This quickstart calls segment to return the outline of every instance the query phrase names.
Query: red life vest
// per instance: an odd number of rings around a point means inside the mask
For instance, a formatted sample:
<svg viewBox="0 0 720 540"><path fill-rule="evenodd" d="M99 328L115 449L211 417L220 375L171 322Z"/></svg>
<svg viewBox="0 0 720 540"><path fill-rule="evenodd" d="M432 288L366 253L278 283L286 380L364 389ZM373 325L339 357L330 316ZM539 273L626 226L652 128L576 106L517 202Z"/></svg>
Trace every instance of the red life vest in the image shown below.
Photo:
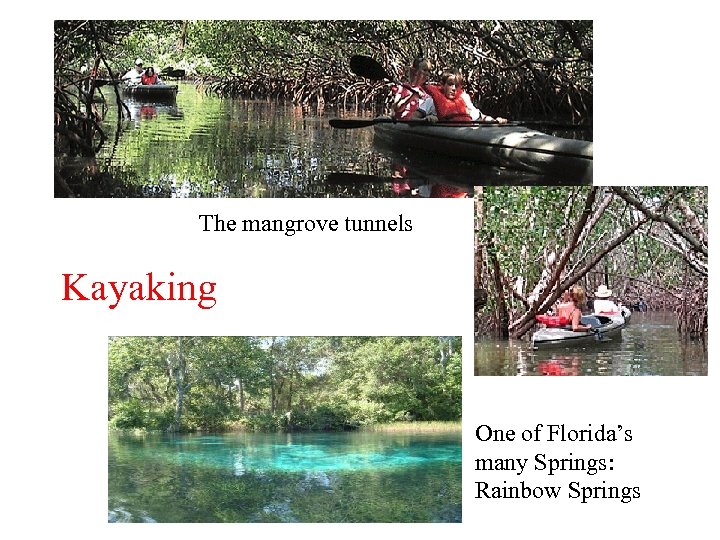
<svg viewBox="0 0 720 540"><path fill-rule="evenodd" d="M446 97L440 86L428 85L424 89L432 96L436 111L439 120L444 121L472 121L472 117L468 113L465 102L462 98L463 93L463 89L457 89L455 98L451 100Z"/></svg>
<svg viewBox="0 0 720 540"><path fill-rule="evenodd" d="M535 319L539 322L546 325L548 327L562 327L570 324L570 320L564 316L556 316L546 315L540 314L542 315L536 315Z"/></svg>
<svg viewBox="0 0 720 540"><path fill-rule="evenodd" d="M406 103L403 109L395 113L394 118L400 120L406 120L410 119L412 115L418 107L420 103L427 95L427 94L422 87L414 87L417 92L414 92L404 85L393 86L393 91L398 98L397 101L407 98L409 96L413 96Z"/></svg>
<svg viewBox="0 0 720 540"><path fill-rule="evenodd" d="M147 76L144 72L141 77L141 84L146 85L153 85L157 83L157 74L155 73L154 72L152 76Z"/></svg>

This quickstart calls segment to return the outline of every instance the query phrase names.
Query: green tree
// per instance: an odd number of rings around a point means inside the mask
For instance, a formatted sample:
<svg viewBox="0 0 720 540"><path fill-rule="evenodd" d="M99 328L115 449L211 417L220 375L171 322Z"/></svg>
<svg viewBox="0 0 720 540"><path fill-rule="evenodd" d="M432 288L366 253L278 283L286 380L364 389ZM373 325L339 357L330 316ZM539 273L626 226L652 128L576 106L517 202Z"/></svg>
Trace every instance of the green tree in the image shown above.
<svg viewBox="0 0 720 540"><path fill-rule="evenodd" d="M112 337L109 344L109 396L111 425L120 428L143 428L175 431L190 429L223 429L231 423L240 421L252 429L345 429L389 420L458 420L461 412L461 345L458 337L247 337L228 336L224 337Z"/></svg>
<svg viewBox="0 0 720 540"><path fill-rule="evenodd" d="M689 305L689 296L700 301L701 316L707 289L707 189L702 187L682 188L610 188L603 190L597 187L551 188L484 188L477 193L476 286L479 331L493 329L501 335L520 337L532 328L535 314L546 312L565 290L580 281L588 289L614 282L620 294L633 297L655 298L660 290L681 313L687 312L680 304ZM702 334L707 322L694 328ZM688 327L687 321L679 320L680 328Z"/></svg>

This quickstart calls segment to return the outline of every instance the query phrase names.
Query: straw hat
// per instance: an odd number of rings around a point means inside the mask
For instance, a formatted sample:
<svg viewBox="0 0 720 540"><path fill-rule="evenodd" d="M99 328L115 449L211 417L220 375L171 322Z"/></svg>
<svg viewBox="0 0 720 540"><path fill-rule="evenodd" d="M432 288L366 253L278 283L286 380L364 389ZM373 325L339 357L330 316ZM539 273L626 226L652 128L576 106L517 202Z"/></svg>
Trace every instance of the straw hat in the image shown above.
<svg viewBox="0 0 720 540"><path fill-rule="evenodd" d="M595 296L599 298L607 298L611 296L612 296L612 290L610 290L604 285L600 285L596 291L594 293Z"/></svg>

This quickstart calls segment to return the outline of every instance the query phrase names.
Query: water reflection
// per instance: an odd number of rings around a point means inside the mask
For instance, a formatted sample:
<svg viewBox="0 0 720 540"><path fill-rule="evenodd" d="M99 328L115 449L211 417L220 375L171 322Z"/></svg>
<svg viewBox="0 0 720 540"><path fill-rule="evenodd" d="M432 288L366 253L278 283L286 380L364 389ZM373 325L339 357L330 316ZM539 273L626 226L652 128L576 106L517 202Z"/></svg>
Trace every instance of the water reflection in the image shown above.
<svg viewBox="0 0 720 540"><path fill-rule="evenodd" d="M130 99L126 103L130 115L117 124L117 105L110 98L104 124L110 135L97 158L97 170L83 169L66 182L77 195L87 197L370 197L424 196L421 186L443 185L452 187L502 183L527 184L562 182L554 179L386 147L375 144L372 127L357 129L333 129L328 120L334 117L373 117L376 111L331 108L311 110L285 102L227 99L201 93L190 84L181 84L175 103L157 103ZM335 184L326 181L329 174L338 172L361 174L354 183ZM405 182L392 182L399 172ZM428 197L433 187L427 187Z"/></svg>
<svg viewBox="0 0 720 540"><path fill-rule="evenodd" d="M527 341L502 341L484 338L475 345L475 375L679 375L707 375L708 369L707 348L702 341L680 339L675 326L674 313L635 313L630 325L619 334L606 341L588 341L576 346L556 346L533 350Z"/></svg>
<svg viewBox="0 0 720 540"><path fill-rule="evenodd" d="M461 459L460 436L458 432L450 434L307 433L299 434L239 433L218 435L110 434L108 450L108 521L116 522L461 522Z"/></svg>
<svg viewBox="0 0 720 540"><path fill-rule="evenodd" d="M537 373L540 375L559 376L578 375L581 361L579 356L568 355L568 356L553 357L537 362Z"/></svg>

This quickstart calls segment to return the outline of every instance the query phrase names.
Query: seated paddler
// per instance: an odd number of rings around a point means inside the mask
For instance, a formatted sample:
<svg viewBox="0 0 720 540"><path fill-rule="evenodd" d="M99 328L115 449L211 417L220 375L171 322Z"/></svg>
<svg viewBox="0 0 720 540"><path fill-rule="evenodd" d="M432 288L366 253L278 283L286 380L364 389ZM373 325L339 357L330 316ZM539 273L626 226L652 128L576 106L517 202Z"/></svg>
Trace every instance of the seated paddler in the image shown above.
<svg viewBox="0 0 720 540"><path fill-rule="evenodd" d="M121 77L123 81L130 85L134 85L141 84L141 79L144 72L142 59L137 58L135 62L135 67L130 69L126 74Z"/></svg>
<svg viewBox="0 0 720 540"><path fill-rule="evenodd" d="M599 286L597 290L594 293L595 298L593 306L594 312L595 314L608 315L616 315L621 313L620 306L612 299L613 295L611 290L604 284Z"/></svg>
<svg viewBox="0 0 720 540"><path fill-rule="evenodd" d="M487 122L507 123L507 119L500 117L495 118L480 111L472 102L469 95L463 89L464 79L460 71L456 69L448 69L442 72L439 85L426 85L425 89L430 96L422 101L413 115L414 118L426 118L431 122L439 121L444 122L470 122L474 121Z"/></svg>
<svg viewBox="0 0 720 540"><path fill-rule="evenodd" d="M547 326L558 327L578 332L585 332L593 330L601 325L599 319L593 315L584 315L582 310L586 303L586 294L584 289L580 284L575 284L571 289L563 294L561 302L557 304L554 310L554 315L537 315L536 319Z"/></svg>
<svg viewBox="0 0 720 540"><path fill-rule="evenodd" d="M429 97L424 88L426 82L432 68L432 64L426 59L422 57L416 57L409 68L409 75L408 82L404 84L398 84L393 87L393 102L392 107L393 113L393 117L398 120L406 120L410 119L420 103Z"/></svg>

